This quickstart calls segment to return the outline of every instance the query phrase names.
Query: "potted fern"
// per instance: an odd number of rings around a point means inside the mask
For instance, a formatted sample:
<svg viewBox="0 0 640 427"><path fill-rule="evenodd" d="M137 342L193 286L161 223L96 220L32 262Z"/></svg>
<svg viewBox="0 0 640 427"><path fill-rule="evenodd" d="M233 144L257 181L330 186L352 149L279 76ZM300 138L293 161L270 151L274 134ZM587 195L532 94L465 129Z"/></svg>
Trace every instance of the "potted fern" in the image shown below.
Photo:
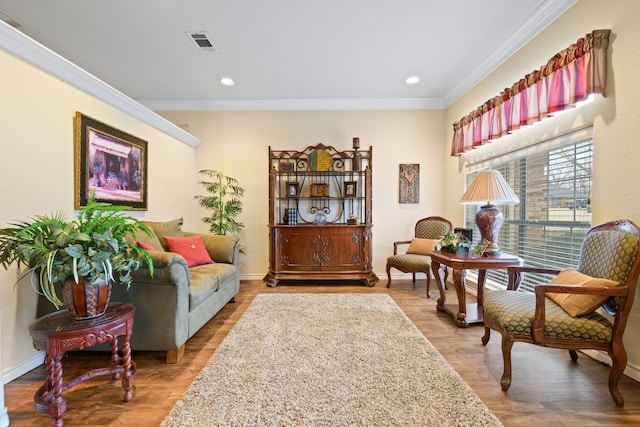
<svg viewBox="0 0 640 427"><path fill-rule="evenodd" d="M56 308L66 305L72 315L78 319L94 318L104 314L108 305L112 283L117 281L129 287L132 281L131 272L137 269L144 261L153 273L152 260L146 250L130 243L128 239L140 230L150 234L150 230L137 219L123 213L128 208L95 201L95 196L91 194L85 207L79 211L77 218L69 221L64 213L36 216L30 220L13 223L9 228L0 229L0 264L6 269L13 264L26 267L21 273L16 283L28 276L33 287L39 290ZM74 296L80 296L80 303L74 304ZM62 288L62 300L58 293L57 286Z"/></svg>

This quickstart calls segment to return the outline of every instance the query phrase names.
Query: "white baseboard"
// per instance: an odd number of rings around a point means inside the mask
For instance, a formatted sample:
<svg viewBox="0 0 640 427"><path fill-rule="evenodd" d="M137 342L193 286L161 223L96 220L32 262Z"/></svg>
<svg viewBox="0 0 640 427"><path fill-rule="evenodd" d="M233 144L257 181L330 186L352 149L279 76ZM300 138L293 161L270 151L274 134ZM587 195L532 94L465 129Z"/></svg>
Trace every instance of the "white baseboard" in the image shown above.
<svg viewBox="0 0 640 427"><path fill-rule="evenodd" d="M9 426L9 419L7 409L5 406L4 408L0 408L0 427L5 427Z"/></svg>
<svg viewBox="0 0 640 427"><path fill-rule="evenodd" d="M38 352L33 356L27 359L16 365L7 368L3 370L2 377L3 383L6 384L15 379L23 375L31 370L36 368L43 364L45 356L44 352Z"/></svg>

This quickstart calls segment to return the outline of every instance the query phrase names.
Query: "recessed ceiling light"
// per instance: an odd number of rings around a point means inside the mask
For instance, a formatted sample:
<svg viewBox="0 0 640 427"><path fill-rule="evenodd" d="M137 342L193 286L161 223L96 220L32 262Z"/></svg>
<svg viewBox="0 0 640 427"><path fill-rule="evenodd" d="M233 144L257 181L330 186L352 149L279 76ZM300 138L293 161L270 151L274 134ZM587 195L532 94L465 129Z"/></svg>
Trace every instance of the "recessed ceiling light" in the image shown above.
<svg viewBox="0 0 640 427"><path fill-rule="evenodd" d="M405 81L406 84L412 85L418 83L420 80L420 78L416 76L409 76Z"/></svg>
<svg viewBox="0 0 640 427"><path fill-rule="evenodd" d="M235 82L232 78L228 77L222 77L220 81L221 84L227 86L232 86L236 83Z"/></svg>

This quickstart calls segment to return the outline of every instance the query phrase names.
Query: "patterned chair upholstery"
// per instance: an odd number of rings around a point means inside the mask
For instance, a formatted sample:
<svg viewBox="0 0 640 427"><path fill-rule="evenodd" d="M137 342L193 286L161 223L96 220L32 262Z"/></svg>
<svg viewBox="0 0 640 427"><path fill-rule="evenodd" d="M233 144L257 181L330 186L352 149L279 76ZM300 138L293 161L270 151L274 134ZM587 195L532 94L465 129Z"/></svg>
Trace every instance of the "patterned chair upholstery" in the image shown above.
<svg viewBox="0 0 640 427"><path fill-rule="evenodd" d="M387 258L386 270L388 278L387 289L391 284L391 278L390 269L394 268L405 273L412 273L413 283L415 287L416 273L424 273L426 276L426 289L427 297L430 298L430 283L431 279L430 266L430 258L428 255L412 254L398 254L398 247L401 245L410 245L412 240L394 241L394 250L393 255ZM452 223L444 218L436 216L421 219L416 223L414 237L426 239L439 239L447 232L452 230ZM444 265L445 273L445 283L446 283L448 271Z"/></svg>
<svg viewBox="0 0 640 427"><path fill-rule="evenodd" d="M525 342L541 346L568 349L572 361L577 361L577 349L593 349L606 351L612 359L612 366L609 377L609 390L616 404L622 408L624 400L618 389L618 383L628 361L622 338L635 294L636 283L640 274L640 230L631 221L617 220L594 227L587 234L583 242L577 271L591 277L608 279L618 282L620 286L601 287L560 284L541 284L536 286L535 292L517 292L524 273L558 274L561 270L540 268L516 267L509 268L509 281L507 290L486 290L483 304L485 328L482 343L486 345L489 341L491 328L501 333L504 369L501 381L502 390L507 391L511 384L511 348L515 342ZM557 294L596 295L608 297L599 309L585 315L573 317L547 296L548 291Z"/></svg>

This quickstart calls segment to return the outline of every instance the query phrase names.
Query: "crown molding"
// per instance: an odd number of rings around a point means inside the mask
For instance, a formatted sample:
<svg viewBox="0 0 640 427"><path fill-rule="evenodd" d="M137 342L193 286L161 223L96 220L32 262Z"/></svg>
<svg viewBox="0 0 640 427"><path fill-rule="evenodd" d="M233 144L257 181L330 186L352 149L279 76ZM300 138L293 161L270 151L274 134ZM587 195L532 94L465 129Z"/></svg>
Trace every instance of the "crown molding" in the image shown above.
<svg viewBox="0 0 640 427"><path fill-rule="evenodd" d="M196 148L200 144L199 140L155 113L156 111L282 111L389 110L420 110L445 109L471 89L536 35L575 4L579 0L548 0L536 10L514 35L473 71L443 98L364 99L290 99L268 100L187 100L183 101L143 100L135 101L2 21L0 21L0 48L26 61L81 90L179 140Z"/></svg>
<svg viewBox="0 0 640 427"><path fill-rule="evenodd" d="M109 85L42 45L0 20L0 48L12 55L31 64L53 76L125 113L130 115L176 139L194 148L201 144L200 140L163 118L156 113Z"/></svg>
<svg viewBox="0 0 640 427"><path fill-rule="evenodd" d="M548 0L538 8L512 37L510 37L507 41L482 63L477 67L457 86L447 94L442 100L447 108L487 76L551 23L575 4L579 0Z"/></svg>
<svg viewBox="0 0 640 427"><path fill-rule="evenodd" d="M441 99L428 98L407 98L403 99L290 99L268 100L212 100L190 101L148 100L139 102L154 111L325 111L348 110L421 110L444 109L445 105Z"/></svg>

